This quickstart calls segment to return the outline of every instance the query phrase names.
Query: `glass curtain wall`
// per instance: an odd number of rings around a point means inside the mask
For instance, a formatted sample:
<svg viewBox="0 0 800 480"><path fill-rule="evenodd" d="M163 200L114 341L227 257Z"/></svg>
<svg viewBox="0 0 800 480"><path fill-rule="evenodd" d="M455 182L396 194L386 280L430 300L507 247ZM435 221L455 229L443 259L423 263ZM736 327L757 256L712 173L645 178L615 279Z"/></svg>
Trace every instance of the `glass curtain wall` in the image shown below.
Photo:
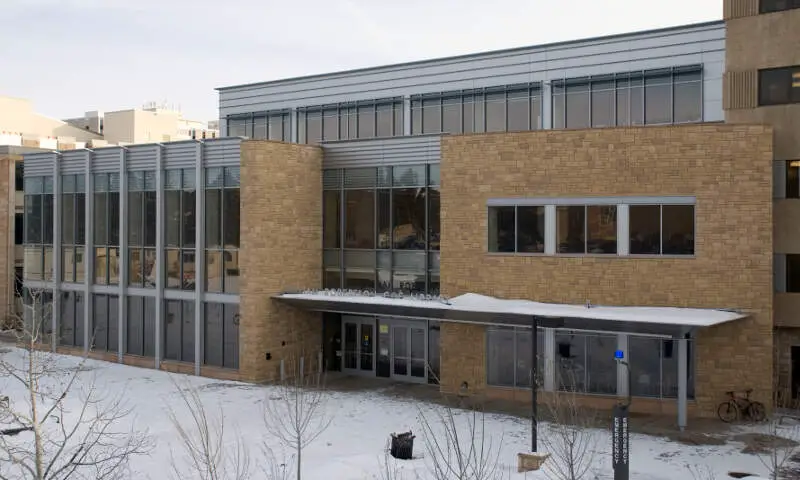
<svg viewBox="0 0 800 480"><path fill-rule="evenodd" d="M239 306L234 304L213 303L209 302L205 304L204 321L204 352L203 364L217 367L237 369L239 362Z"/></svg>
<svg viewBox="0 0 800 480"><path fill-rule="evenodd" d="M195 260L196 222L196 178L194 169L176 169L165 171L164 180L164 235L165 243L164 262L164 274L165 288L172 289L195 290Z"/></svg>
<svg viewBox="0 0 800 480"><path fill-rule="evenodd" d="M84 295L82 292L65 291L61 293L59 329L59 345L71 347L82 347L84 343L84 320L85 316Z"/></svg>
<svg viewBox="0 0 800 480"><path fill-rule="evenodd" d="M126 341L124 347L124 353L127 355L133 355L149 357L155 357L155 317L156 303L154 297L127 296L127 302Z"/></svg>
<svg viewBox="0 0 800 480"><path fill-rule="evenodd" d="M163 351L164 359L185 362L194 362L194 357L195 332L194 328L195 320L195 300L164 300Z"/></svg>
<svg viewBox="0 0 800 480"><path fill-rule="evenodd" d="M532 329L497 327L490 327L487 331L487 381L489 385L498 386L530 388L532 384L533 373L532 352ZM545 333L544 329L537 329L537 344L536 385L541 386L543 383L545 363Z"/></svg>
<svg viewBox="0 0 800 480"><path fill-rule="evenodd" d="M395 98L351 103L309 107L298 111L299 143L317 144L321 141L356 139L399 136L403 136L403 98Z"/></svg>
<svg viewBox="0 0 800 480"><path fill-rule="evenodd" d="M68 283L80 283L84 281L85 273L85 175L61 175L61 244L62 256L61 281Z"/></svg>
<svg viewBox="0 0 800 480"><path fill-rule="evenodd" d="M94 212L93 219L94 257L94 283L100 285L116 285L119 281L119 195L120 180L119 173L95 173L93 177L93 204Z"/></svg>
<svg viewBox="0 0 800 480"><path fill-rule="evenodd" d="M323 183L324 193L323 203L324 288L341 288L378 291L394 291L439 294L440 207L439 165L415 165L407 166L325 170Z"/></svg>
<svg viewBox="0 0 800 480"><path fill-rule="evenodd" d="M540 82L530 84L512 85L471 90L456 91L412 96L411 111L412 134L427 134L440 133L467 134L471 133L538 130L542 128L541 116L542 108Z"/></svg>
<svg viewBox="0 0 800 480"><path fill-rule="evenodd" d="M24 280L53 281L53 231L54 209L54 184L52 176L41 176L24 178L24 206L25 210L24 225L25 232L24 239Z"/></svg>
<svg viewBox="0 0 800 480"><path fill-rule="evenodd" d="M275 111L255 113L242 116L237 116L229 117L227 121L228 129L228 136L235 136L246 137L254 139L265 139L289 142L291 139L291 113L288 109L287 110Z"/></svg>
<svg viewBox="0 0 800 480"><path fill-rule="evenodd" d="M92 319L90 327L90 337L92 350L96 350L112 352L117 352L119 348L118 336L119 332L119 298L117 295L95 294L91 296L93 300L92 313Z"/></svg>
<svg viewBox="0 0 800 480"><path fill-rule="evenodd" d="M224 168L207 168L205 176L205 292L239 294L239 258L240 236L240 167L226 167Z"/></svg>
<svg viewBox="0 0 800 480"><path fill-rule="evenodd" d="M688 66L668 69L641 72L621 73L612 75L554 80L552 84L552 128L583 128L634 125L702 122L702 66Z"/></svg>
<svg viewBox="0 0 800 480"><path fill-rule="evenodd" d="M128 285L134 287L155 288L156 280L155 275L156 247L156 171L134 171L128 173L128 238L129 272Z"/></svg>

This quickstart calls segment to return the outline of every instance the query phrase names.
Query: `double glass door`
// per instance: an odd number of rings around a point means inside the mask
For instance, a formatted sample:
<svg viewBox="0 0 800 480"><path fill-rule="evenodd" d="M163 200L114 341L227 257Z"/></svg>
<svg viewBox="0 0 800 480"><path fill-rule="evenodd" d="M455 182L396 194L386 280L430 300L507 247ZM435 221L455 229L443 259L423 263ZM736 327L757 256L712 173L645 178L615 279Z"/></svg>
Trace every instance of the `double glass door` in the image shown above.
<svg viewBox="0 0 800 480"><path fill-rule="evenodd" d="M344 358L343 370L349 373L371 374L380 377L423 383L427 382L427 322L389 319L377 319L366 317L343 317Z"/></svg>

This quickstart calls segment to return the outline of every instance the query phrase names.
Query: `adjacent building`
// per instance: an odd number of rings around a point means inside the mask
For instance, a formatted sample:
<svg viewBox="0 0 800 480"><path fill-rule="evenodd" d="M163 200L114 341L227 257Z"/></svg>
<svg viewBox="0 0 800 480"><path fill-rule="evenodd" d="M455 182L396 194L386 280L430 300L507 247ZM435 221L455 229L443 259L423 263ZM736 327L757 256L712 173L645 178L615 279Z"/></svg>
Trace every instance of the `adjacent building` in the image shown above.
<svg viewBox="0 0 800 480"><path fill-rule="evenodd" d="M800 10L782 1L726 0L725 21L218 89L223 138L34 154L25 156L25 294L44 323L50 348L176 371L252 381L279 379L302 358L302 367L439 385L441 390L528 401L533 381L545 391L576 390L592 405L608 405L631 393L635 411L676 412L682 425L690 415L711 415L728 390L754 389L755 396L768 402L774 394L797 395L795 329L800 326L794 244L799 244L796 166L800 109L800 58L791 26L800 24Z"/></svg>

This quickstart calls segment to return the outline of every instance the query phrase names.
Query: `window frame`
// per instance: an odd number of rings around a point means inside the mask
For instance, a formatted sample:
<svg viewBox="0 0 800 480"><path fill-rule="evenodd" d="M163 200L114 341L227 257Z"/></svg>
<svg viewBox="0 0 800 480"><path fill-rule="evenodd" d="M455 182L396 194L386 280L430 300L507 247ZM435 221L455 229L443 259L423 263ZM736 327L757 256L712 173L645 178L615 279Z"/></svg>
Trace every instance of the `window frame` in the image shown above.
<svg viewBox="0 0 800 480"><path fill-rule="evenodd" d="M781 67L762 69L758 69L758 93L758 106L762 107L800 104L800 65L794 65ZM764 77L771 74L780 74L785 75L785 79L786 85L781 88L781 85L777 85L778 88L785 89L783 92L786 100L778 101L766 100L765 90L766 86Z"/></svg>

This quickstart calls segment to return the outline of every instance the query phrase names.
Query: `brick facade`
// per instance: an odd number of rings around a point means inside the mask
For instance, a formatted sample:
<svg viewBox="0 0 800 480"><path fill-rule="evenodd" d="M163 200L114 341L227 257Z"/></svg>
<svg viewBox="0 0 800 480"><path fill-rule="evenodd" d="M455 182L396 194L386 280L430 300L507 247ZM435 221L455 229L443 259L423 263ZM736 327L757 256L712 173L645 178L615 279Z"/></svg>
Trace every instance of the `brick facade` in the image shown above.
<svg viewBox="0 0 800 480"><path fill-rule="evenodd" d="M760 399L770 398L772 362L772 130L767 126L708 125L547 131L443 137L442 144L442 222L441 277L443 294L450 296L473 292L505 298L524 298L546 302L617 305L666 306L744 309L751 314L747 319L700 332L696 343L695 368L696 402L701 411L710 413L726 390L754 387ZM681 259L653 258L521 256L487 254L487 199L504 197L623 196L630 195L696 195L696 257ZM442 328L442 380L447 388L457 388L464 380L480 389L485 381L485 331L482 327L445 324Z"/></svg>
<svg viewBox="0 0 800 480"><path fill-rule="evenodd" d="M16 319L16 309L14 299L16 255L15 238L15 215L16 211L15 170L16 162L22 159L18 156L0 156L0 198L6 199L0 203L0 231L4 240L0 245L4 245L0 252L0 272L4 272L0 277L0 327L5 322L13 323Z"/></svg>
<svg viewBox="0 0 800 480"><path fill-rule="evenodd" d="M322 150L318 147L267 141L244 141L241 145L241 208L240 375L243 379L255 381L272 380L279 376L281 358L291 362L299 355L306 357L306 369L316 368L317 355L321 347L322 318L319 313L301 311L278 303L270 297L288 291L321 286L322 262Z"/></svg>

